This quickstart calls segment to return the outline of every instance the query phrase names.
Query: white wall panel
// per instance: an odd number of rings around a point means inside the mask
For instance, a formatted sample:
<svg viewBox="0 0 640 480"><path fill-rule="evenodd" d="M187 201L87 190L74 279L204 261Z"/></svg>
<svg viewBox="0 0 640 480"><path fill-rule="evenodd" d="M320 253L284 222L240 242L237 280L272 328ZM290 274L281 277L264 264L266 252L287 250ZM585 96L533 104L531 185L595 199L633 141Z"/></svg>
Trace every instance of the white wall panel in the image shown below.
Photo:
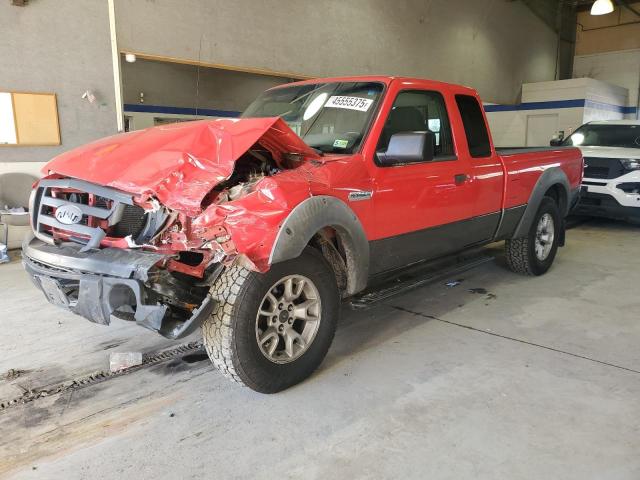
<svg viewBox="0 0 640 480"><path fill-rule="evenodd" d="M638 93L640 89L640 50L629 50L625 51L612 52L597 54L576 56L574 62L574 77L589 77L607 82L627 89L629 94L627 106L632 107L638 107Z"/></svg>

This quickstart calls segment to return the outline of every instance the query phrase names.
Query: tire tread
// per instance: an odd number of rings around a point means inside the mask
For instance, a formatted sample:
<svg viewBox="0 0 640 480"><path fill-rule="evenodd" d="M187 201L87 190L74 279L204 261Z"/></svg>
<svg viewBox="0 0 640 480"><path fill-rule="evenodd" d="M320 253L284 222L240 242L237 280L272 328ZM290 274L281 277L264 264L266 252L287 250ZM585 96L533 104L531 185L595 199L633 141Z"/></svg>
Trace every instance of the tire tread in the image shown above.
<svg viewBox="0 0 640 480"><path fill-rule="evenodd" d="M242 385L246 385L239 373L234 360L232 341L234 336L232 318L234 308L239 301L239 295L242 285L247 281L250 271L240 266L232 266L224 271L211 288L211 297L218 302L210 318L202 324L202 331L205 348L213 364L224 376Z"/></svg>
<svg viewBox="0 0 640 480"><path fill-rule="evenodd" d="M531 276L535 275L528 255L529 247L529 239L525 237L526 238L517 238L506 240L505 245L507 265L508 265L509 269L516 273Z"/></svg>
<svg viewBox="0 0 640 480"><path fill-rule="evenodd" d="M215 367L227 378L239 384L261 393L276 393L305 379L316 369L325 357L333 338L339 315L340 297L331 267L319 252L308 247L301 256L275 265L266 273L258 273L236 265L226 268L210 289L210 294L216 303L213 312L202 324L203 342L208 355ZM263 362L268 362L253 343L256 338L250 339L254 334L255 311L257 299L262 297L264 289L283 276L299 271L313 279L322 296L323 307L323 322L311 348L300 358L284 367L273 370L274 365L269 362L267 368Z"/></svg>
<svg viewBox="0 0 640 480"><path fill-rule="evenodd" d="M508 268L513 272L529 276L538 276L545 273L550 267L554 260L559 242L562 234L562 222L556 201L549 196L545 196L543 199L526 236L522 237L507 239L505 242L505 255ZM556 234L554 240L555 244L549 256L546 264L542 263L535 257L534 244L534 238L538 220L543 212L549 213L553 216L556 227Z"/></svg>

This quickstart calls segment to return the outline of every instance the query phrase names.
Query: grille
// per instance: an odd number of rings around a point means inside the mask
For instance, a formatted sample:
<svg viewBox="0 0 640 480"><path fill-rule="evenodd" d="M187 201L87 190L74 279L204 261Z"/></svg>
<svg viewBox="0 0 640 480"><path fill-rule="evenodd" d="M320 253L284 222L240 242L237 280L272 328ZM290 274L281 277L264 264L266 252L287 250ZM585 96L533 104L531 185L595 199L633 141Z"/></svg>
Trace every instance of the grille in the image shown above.
<svg viewBox="0 0 640 480"><path fill-rule="evenodd" d="M32 195L30 211L33 215L32 222L36 236L47 243L54 243L56 235L63 236L69 240L86 245L85 249L97 248L104 237L121 238L131 235L136 239L145 229L147 222L147 214L142 208L134 204L131 195L112 189L73 179L47 179L40 181ZM77 212L72 221L63 223L56 216L56 211L62 207L68 207Z"/></svg>
<svg viewBox="0 0 640 480"><path fill-rule="evenodd" d="M611 158L585 157L585 166L584 177L587 178L612 179L627 173L619 159Z"/></svg>
<svg viewBox="0 0 640 480"><path fill-rule="evenodd" d="M130 236L135 239L142 233L145 227L147 219L144 209L136 205L126 205L123 210L122 217L120 221L115 225L111 231L111 236L122 238Z"/></svg>

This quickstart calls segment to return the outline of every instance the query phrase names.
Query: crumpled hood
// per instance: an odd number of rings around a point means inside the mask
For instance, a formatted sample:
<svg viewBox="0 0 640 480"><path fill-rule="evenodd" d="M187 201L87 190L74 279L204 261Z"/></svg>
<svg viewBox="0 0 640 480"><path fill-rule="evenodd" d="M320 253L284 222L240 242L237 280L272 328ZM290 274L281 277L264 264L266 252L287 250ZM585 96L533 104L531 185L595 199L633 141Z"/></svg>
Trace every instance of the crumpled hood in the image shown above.
<svg viewBox="0 0 640 480"><path fill-rule="evenodd" d="M110 187L138 195L152 195L169 208L192 214L199 212L202 199L218 183L228 178L232 174L235 162L257 142L271 151L277 162L284 153L300 154L306 158L318 158L318 154L304 143L280 118L247 118L243 119L220 119L178 123L108 137L64 153L51 160L43 169L45 175L54 173L75 178Z"/></svg>

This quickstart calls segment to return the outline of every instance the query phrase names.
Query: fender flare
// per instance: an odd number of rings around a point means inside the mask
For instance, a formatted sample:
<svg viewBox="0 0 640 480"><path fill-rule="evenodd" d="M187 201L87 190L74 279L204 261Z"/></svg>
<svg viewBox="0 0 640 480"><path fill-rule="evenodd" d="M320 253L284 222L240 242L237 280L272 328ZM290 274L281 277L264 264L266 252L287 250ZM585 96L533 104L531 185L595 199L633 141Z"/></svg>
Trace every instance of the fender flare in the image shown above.
<svg viewBox="0 0 640 480"><path fill-rule="evenodd" d="M315 234L325 227L331 227L336 230L346 253L347 279L347 295L352 295L365 288L368 280L369 264L369 244L363 228L358 218L354 213L344 202L337 198L329 196L314 196L305 200L295 207L286 218L280 228L270 254L269 261L270 265L298 257Z"/></svg>
<svg viewBox="0 0 640 480"><path fill-rule="evenodd" d="M552 187L559 184L564 195L560 207L563 207L560 213L562 218L567 216L570 205L570 184L566 175L560 167L552 167L545 170L536 183L531 194L525 211L514 233L512 238L522 238L527 235L546 192Z"/></svg>

